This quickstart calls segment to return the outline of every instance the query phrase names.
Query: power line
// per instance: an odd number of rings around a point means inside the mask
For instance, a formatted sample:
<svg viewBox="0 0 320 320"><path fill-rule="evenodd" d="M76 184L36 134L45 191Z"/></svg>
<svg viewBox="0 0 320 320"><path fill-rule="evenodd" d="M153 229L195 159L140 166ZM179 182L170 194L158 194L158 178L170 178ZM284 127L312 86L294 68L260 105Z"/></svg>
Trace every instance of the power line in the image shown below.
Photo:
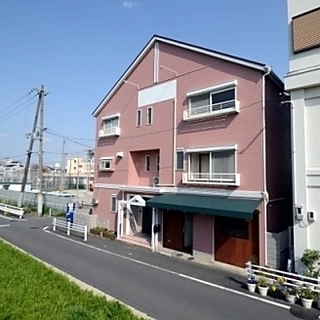
<svg viewBox="0 0 320 320"><path fill-rule="evenodd" d="M7 120L15 115L20 112L24 110L29 107L31 102L34 98L33 96L31 100L27 102L30 104L24 105L27 103L25 102L21 104L9 111L4 114L0 117L0 123L1 123ZM21 108L22 107L24 108ZM22 109L19 109L20 108Z"/></svg>
<svg viewBox="0 0 320 320"><path fill-rule="evenodd" d="M25 98L30 95L31 92L27 93L26 95L19 99L17 101L5 108L1 111L0 110L0 114L8 109L9 109L16 104Z"/></svg>
<svg viewBox="0 0 320 320"><path fill-rule="evenodd" d="M74 140L60 134L56 133L50 129L48 128L47 127L46 133L48 133L48 134L62 138L63 138L68 141L85 147L88 148L92 148L92 146L89 146L87 145Z"/></svg>

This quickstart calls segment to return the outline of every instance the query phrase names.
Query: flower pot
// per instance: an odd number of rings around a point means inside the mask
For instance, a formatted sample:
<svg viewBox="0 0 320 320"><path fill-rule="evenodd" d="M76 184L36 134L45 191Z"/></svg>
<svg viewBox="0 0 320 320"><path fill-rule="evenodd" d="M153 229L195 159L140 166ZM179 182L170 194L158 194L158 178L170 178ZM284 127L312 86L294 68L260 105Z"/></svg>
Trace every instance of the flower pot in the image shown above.
<svg viewBox="0 0 320 320"><path fill-rule="evenodd" d="M310 309L312 307L313 299L311 299L301 298L302 306L307 309Z"/></svg>
<svg viewBox="0 0 320 320"><path fill-rule="evenodd" d="M254 293L256 289L256 284L255 283L251 284L253 283L247 283L247 285L249 292Z"/></svg>
<svg viewBox="0 0 320 320"><path fill-rule="evenodd" d="M290 304L294 304L296 300L296 296L294 295L286 295L285 297L286 301L290 303Z"/></svg>
<svg viewBox="0 0 320 320"><path fill-rule="evenodd" d="M258 286L258 289L261 296L266 296L269 288L268 287L264 287Z"/></svg>

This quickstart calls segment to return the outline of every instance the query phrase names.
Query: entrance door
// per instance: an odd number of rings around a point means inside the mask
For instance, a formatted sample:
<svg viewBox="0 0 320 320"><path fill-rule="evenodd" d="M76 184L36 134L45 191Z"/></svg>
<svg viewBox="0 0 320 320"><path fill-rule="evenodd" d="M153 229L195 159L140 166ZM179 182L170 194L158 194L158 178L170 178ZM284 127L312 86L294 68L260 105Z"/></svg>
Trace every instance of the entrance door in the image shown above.
<svg viewBox="0 0 320 320"><path fill-rule="evenodd" d="M163 210L163 246L167 248L179 251L184 251L184 235L183 231L184 223L184 213L181 211L167 210Z"/></svg>
<svg viewBox="0 0 320 320"><path fill-rule="evenodd" d="M214 221L215 229L215 260L226 263L242 267L245 267L245 263L255 258L258 259L259 253L259 242L258 219L258 214L253 214L253 220L248 221L243 219L220 217L216 216Z"/></svg>
<svg viewBox="0 0 320 320"><path fill-rule="evenodd" d="M142 233L151 236L152 222L152 208L148 207L142 207Z"/></svg>

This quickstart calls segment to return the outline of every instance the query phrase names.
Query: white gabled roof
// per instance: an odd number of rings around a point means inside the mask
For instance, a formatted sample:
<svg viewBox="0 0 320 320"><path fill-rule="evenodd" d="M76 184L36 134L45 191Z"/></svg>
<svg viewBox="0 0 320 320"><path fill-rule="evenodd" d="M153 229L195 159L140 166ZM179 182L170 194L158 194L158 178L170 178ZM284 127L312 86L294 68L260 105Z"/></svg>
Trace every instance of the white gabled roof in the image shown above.
<svg viewBox="0 0 320 320"><path fill-rule="evenodd" d="M227 54L216 51L182 42L168 38L162 37L155 34L151 39L138 55L136 58L119 79L95 109L92 114L96 118L104 106L123 83L131 73L141 61L149 50L153 47L156 42L160 42L168 44L206 55L241 65L258 70L262 72L266 72L271 69L269 66L261 63ZM282 86L283 83L273 71L271 71L270 75L273 80Z"/></svg>

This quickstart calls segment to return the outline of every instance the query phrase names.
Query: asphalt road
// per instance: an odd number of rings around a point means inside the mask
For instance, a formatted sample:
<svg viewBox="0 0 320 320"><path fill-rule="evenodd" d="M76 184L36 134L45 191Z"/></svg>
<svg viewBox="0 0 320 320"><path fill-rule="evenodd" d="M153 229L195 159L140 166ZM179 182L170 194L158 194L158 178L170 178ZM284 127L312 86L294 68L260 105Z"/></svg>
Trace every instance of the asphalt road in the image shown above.
<svg viewBox="0 0 320 320"><path fill-rule="evenodd" d="M33 217L26 221L16 222L0 219L0 237L61 270L141 311L158 320L231 319L298 319L290 313L288 305L284 302L279 304L270 298L263 299L257 295L251 295L242 285L243 277L235 274L190 262L168 257L153 253L148 250L114 241L105 240L90 236L86 243L76 236L67 239L66 235L60 232L52 233L51 228L51 219ZM42 230L46 226L50 226L47 230Z"/></svg>

